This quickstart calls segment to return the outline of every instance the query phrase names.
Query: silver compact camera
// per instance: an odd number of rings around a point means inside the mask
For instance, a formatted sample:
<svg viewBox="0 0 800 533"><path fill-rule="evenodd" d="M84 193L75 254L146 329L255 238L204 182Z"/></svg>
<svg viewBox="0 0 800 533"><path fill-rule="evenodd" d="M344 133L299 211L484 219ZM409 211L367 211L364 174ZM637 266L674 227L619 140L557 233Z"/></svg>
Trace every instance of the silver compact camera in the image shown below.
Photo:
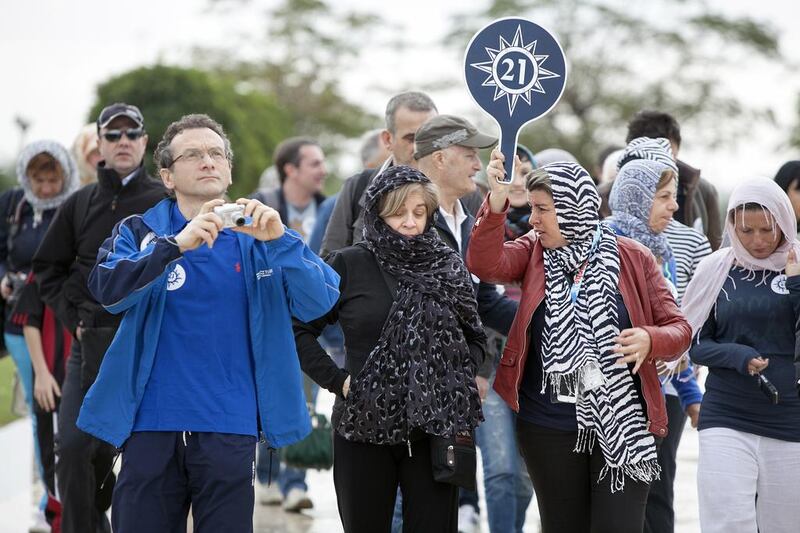
<svg viewBox="0 0 800 533"><path fill-rule="evenodd" d="M244 205L233 203L228 203L221 206L216 207L212 210L223 220L223 228L240 227L246 225L246 218L244 214Z"/></svg>

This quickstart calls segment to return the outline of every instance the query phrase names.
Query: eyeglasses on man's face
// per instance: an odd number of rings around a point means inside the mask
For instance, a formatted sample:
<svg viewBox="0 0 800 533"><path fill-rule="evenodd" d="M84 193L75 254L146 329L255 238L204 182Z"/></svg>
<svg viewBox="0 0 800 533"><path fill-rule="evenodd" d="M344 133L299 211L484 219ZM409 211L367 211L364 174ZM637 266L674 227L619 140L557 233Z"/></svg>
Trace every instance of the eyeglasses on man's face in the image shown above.
<svg viewBox="0 0 800 533"><path fill-rule="evenodd" d="M144 128L129 128L127 129L113 129L105 131L102 135L108 142L118 142L122 137L124 135L130 140L134 141L142 137L145 133Z"/></svg>
<svg viewBox="0 0 800 533"><path fill-rule="evenodd" d="M203 161L206 155L213 161L216 163L227 163L227 157L225 151L219 148L212 148L206 151L198 149L189 149L175 158L172 163L174 165L177 161L182 160L186 162L195 164Z"/></svg>

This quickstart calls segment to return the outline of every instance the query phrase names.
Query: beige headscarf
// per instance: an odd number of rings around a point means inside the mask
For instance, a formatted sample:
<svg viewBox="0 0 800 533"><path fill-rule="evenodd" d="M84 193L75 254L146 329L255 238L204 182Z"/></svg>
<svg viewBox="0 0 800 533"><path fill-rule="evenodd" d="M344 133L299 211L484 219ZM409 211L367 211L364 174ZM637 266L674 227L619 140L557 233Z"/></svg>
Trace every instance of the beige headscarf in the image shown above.
<svg viewBox="0 0 800 533"><path fill-rule="evenodd" d="M797 227L793 208L787 195L775 182L766 178L757 177L747 180L736 187L729 200L725 223L723 245L727 245L702 260L684 294L681 308L695 335L701 330L711 311L730 271L734 264L750 270L769 270L781 273L785 268L789 251L793 248L800 259L800 243L797 239ZM764 259L758 259L749 254L736 236L735 221L731 221L731 214L736 208L746 204L759 204L772 215L778 228L783 232L784 240L770 256Z"/></svg>

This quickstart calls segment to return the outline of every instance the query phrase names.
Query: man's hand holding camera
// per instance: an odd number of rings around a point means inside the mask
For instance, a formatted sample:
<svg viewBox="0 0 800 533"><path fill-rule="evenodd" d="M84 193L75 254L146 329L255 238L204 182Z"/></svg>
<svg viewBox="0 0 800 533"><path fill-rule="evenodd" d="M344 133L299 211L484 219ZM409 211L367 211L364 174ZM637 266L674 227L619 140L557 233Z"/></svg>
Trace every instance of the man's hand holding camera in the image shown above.
<svg viewBox="0 0 800 533"><path fill-rule="evenodd" d="M235 231L247 234L261 241L268 241L280 238L284 233L284 226L277 211L263 204L259 200L239 198L235 203L243 207L240 214L251 219L250 224L237 225L233 224L226 224L223 217L227 219L230 215L223 210L214 209L230 205L225 203L223 199L216 199L203 204L200 211L175 238L181 252L193 250L206 243L211 249L219 233L223 228L228 227Z"/></svg>
<svg viewBox="0 0 800 533"><path fill-rule="evenodd" d="M248 199L240 198L235 203L244 206L244 216L252 219L250 225L244 225L231 228L232 230L247 234L261 241L269 241L277 239L283 236L285 229L278 212L274 209L265 205L256 199Z"/></svg>
<svg viewBox="0 0 800 533"><path fill-rule="evenodd" d="M175 236L175 240L178 245L181 252L193 250L205 243L211 248L219 233L223 226L223 222L221 217L213 212L213 208L224 205L224 200L220 199L216 199L206 203L202 206L199 214L191 219L191 220L182 231Z"/></svg>

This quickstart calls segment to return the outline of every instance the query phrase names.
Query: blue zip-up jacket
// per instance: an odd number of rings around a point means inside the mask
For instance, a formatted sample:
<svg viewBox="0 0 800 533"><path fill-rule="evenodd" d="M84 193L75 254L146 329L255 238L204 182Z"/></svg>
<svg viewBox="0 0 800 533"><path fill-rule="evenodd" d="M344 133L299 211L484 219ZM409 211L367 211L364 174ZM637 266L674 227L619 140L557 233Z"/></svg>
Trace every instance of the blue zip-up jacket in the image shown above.
<svg viewBox="0 0 800 533"><path fill-rule="evenodd" d="M97 378L85 397L77 423L80 429L119 448L129 438L154 361L167 293L166 286L171 264L181 257L170 223L170 213L174 200L166 199L141 215L133 215L120 222L98 252L97 262L89 277L89 288L94 297L111 313L125 313L115 337L104 358ZM292 330L292 315L305 323L326 314L339 298L339 275L309 250L296 232L287 229L282 237L272 241L262 242L243 234L238 234L249 305L249 329L253 357L260 428L270 446L279 448L301 440L310 432L311 427Z"/></svg>

